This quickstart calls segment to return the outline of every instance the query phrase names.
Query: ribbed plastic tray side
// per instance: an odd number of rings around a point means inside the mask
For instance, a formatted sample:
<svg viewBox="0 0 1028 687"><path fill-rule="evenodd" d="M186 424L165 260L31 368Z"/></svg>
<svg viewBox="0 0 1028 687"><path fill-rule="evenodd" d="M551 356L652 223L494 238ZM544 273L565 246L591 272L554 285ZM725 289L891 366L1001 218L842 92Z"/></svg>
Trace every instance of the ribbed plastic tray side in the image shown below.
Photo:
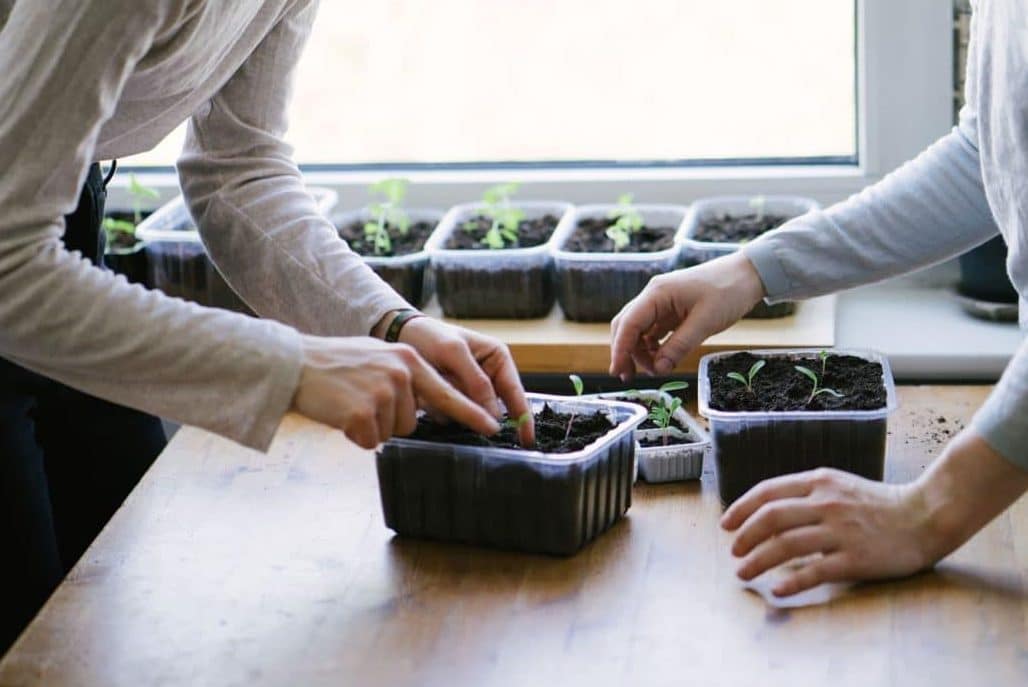
<svg viewBox="0 0 1028 687"><path fill-rule="evenodd" d="M652 277L672 271L679 266L680 252L677 242L686 213L686 206L664 205L637 205L646 224L653 226L670 225L676 227L676 245L663 251L642 253L577 253L563 249L582 219L606 217L615 205L587 205L576 208L569 222L562 225L553 238L554 256L557 284L557 299L566 317L571 320L586 322L609 322L625 304L641 293Z"/></svg>
<svg viewBox="0 0 1028 687"><path fill-rule="evenodd" d="M521 319L542 317L549 313L555 302L553 259L548 248L552 239L541 245L528 248L486 250L446 249L446 241L467 220L482 211L482 204L470 203L453 207L446 213L426 247L436 282L436 290L441 308L446 316L457 318L492 318ZM558 227L566 221L572 207L569 203L526 201L511 203L515 207L524 210L528 219L536 219L550 214L559 218Z"/></svg>
<svg viewBox="0 0 1028 687"><path fill-rule="evenodd" d="M894 382L887 360L880 354L868 351L832 350L832 354L857 356L882 365L887 402L883 409L871 411L728 412L711 409L709 367L714 360L734 354L734 351L710 354L701 358L699 374L700 412L709 420L720 498L723 506L729 505L759 482L772 477L823 467L840 469L874 480L883 480L887 438L887 418L897 407ZM816 355L819 351L814 349L750 351L755 355Z"/></svg>

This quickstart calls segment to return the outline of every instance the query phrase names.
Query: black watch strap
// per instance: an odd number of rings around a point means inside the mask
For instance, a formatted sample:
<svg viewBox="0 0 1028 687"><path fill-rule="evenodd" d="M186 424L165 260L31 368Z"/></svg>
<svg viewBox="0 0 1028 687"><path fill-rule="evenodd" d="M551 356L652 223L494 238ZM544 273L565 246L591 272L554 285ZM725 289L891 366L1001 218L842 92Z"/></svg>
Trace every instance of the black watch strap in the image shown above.
<svg viewBox="0 0 1028 687"><path fill-rule="evenodd" d="M419 317L425 317L424 313L414 309L404 309L396 312L385 333L384 337L384 341L394 343L398 341L401 330L408 322Z"/></svg>

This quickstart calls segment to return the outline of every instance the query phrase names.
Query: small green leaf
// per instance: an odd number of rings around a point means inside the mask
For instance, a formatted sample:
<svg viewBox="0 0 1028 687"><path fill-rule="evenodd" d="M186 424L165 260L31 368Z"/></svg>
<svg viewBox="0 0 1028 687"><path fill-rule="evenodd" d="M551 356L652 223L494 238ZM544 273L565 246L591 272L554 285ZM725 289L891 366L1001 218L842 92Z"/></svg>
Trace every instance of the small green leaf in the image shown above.
<svg viewBox="0 0 1028 687"><path fill-rule="evenodd" d="M670 381L660 386L659 391L666 393L687 389L689 387L689 383L684 381Z"/></svg>
<svg viewBox="0 0 1028 687"><path fill-rule="evenodd" d="M675 397L669 407L669 414L672 415L679 409L682 407L682 399Z"/></svg>
<svg viewBox="0 0 1028 687"><path fill-rule="evenodd" d="M735 372L729 372L726 376L731 379L740 383L743 385L748 387L749 385L746 378L741 373Z"/></svg>
<svg viewBox="0 0 1028 687"><path fill-rule="evenodd" d="M806 367L796 365L794 369L809 378L814 383L815 387L818 385L818 380L816 375L813 371Z"/></svg>
<svg viewBox="0 0 1028 687"><path fill-rule="evenodd" d="M584 384L580 376L573 374L569 375L569 379L571 382L577 396L581 396L584 390Z"/></svg>
<svg viewBox="0 0 1028 687"><path fill-rule="evenodd" d="M133 222L111 218L105 218L103 222L103 227L108 233L117 232L128 233L126 234L135 235L136 226Z"/></svg>
<svg viewBox="0 0 1028 687"><path fill-rule="evenodd" d="M129 174L129 193L139 200L156 200L160 198L160 193L156 190L146 186L139 182L138 178L133 174Z"/></svg>

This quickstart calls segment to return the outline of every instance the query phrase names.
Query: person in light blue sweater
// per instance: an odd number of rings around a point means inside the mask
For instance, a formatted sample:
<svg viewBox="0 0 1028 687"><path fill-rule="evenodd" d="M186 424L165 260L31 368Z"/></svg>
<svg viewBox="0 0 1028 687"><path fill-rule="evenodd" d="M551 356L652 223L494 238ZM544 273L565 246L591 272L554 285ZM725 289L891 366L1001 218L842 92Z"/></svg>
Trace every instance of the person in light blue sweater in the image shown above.
<svg viewBox="0 0 1028 687"><path fill-rule="evenodd" d="M956 129L886 178L844 202L796 219L745 246L743 252L654 279L613 321L611 373L627 380L638 371L662 374L705 339L735 322L764 297L770 302L807 298L881 280L949 259L1001 233L1008 247L1008 271L1021 299L1021 326L1028 329L1028 4L1017 0L995 0L974 6L967 72L966 103ZM920 478L906 485L880 484L828 469L771 479L755 487L723 513L722 527L737 532L732 551L741 558L737 574L746 581L790 559L816 553L824 555L780 581L773 593L788 596L825 582L901 576L928 568L960 545L1028 490L1028 340L1014 356L995 389L968 429L958 435Z"/></svg>

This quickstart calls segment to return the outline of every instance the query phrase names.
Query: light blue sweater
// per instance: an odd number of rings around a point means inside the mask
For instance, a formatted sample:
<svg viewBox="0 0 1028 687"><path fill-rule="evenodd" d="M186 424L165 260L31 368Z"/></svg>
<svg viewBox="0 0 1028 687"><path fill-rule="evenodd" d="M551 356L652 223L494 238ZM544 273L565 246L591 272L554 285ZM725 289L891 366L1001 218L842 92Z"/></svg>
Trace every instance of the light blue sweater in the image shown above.
<svg viewBox="0 0 1028 687"><path fill-rule="evenodd" d="M743 251L756 266L771 302L816 296L891 277L953 257L1001 233L1008 246L1008 272L1021 297L1021 325L1028 328L1028 4L1020 0L995 0L974 6L966 83L966 103L956 129L880 182L841 203L797 219L749 244ZM974 418L973 426L1001 455L1028 470L1028 341L1022 344L991 396Z"/></svg>

